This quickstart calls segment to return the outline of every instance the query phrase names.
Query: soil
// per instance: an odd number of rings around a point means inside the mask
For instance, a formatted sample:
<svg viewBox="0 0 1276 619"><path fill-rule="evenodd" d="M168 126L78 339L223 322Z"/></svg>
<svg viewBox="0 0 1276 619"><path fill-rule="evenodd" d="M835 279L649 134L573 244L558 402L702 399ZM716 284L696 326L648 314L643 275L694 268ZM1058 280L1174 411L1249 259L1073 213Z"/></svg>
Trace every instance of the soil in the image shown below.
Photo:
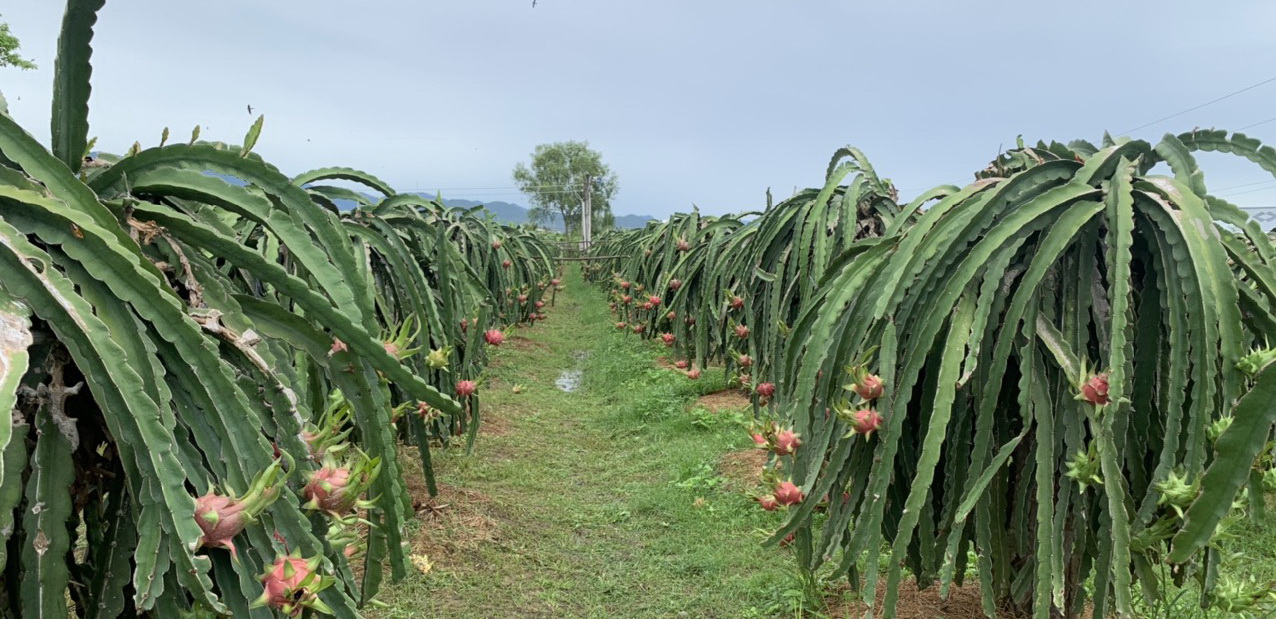
<svg viewBox="0 0 1276 619"><path fill-rule="evenodd" d="M986 619L983 610L979 584L968 580L963 587L950 587L948 600L940 598L940 587L935 584L921 591L911 579L905 579L899 584L896 619ZM868 608L861 600L847 601L830 601L829 619L859 619L865 616ZM876 600L878 610L876 615L881 617L881 610L886 591L885 578L883 575L878 582ZM1008 615L998 612L999 619L1015 619L1013 615ZM848 598L854 595L846 591Z"/></svg>
<svg viewBox="0 0 1276 619"><path fill-rule="evenodd" d="M513 348L521 351L538 350L548 350L546 344L536 341L524 336L518 335L508 336L503 345L508 345Z"/></svg>
<svg viewBox="0 0 1276 619"><path fill-rule="evenodd" d="M497 520L489 515L491 500L481 492L463 489L443 483L438 484L439 496L430 497L423 475L405 475L409 493L413 498L413 504L422 533L411 535L412 543L410 554L424 555L437 564L446 563L452 556L464 551L474 549L483 544L499 540L499 528ZM400 455L409 471L415 470L419 472L419 461L405 453Z"/></svg>
<svg viewBox="0 0 1276 619"><path fill-rule="evenodd" d="M718 468L719 474L728 480L727 485L730 489L744 491L753 490L761 485L763 468L768 458L768 452L761 449L750 449L724 454L719 462Z"/></svg>
<svg viewBox="0 0 1276 619"><path fill-rule="evenodd" d="M739 389L726 389L705 395L696 400L692 407L702 407L714 413L739 410L751 406L751 399Z"/></svg>
<svg viewBox="0 0 1276 619"><path fill-rule="evenodd" d="M480 436L504 436L509 434L511 430L510 423L507 418L507 411L505 406L499 405L494 406L484 406L481 412L482 416L480 421L479 432Z"/></svg>

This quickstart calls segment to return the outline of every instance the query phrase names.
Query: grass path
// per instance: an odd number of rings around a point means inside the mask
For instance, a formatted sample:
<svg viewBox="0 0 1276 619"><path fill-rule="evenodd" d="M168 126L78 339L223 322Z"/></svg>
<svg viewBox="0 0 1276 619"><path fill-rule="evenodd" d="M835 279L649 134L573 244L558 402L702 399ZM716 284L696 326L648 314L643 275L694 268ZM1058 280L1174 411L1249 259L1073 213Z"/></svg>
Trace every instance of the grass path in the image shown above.
<svg viewBox="0 0 1276 619"><path fill-rule="evenodd" d="M374 615L384 619L418 618L657 617L731 618L773 615L784 608L792 559L757 544L779 518L756 508L740 486L720 474L722 455L749 447L738 415L688 411L688 403L701 393L722 387L721 372L707 372L699 382L654 364L660 350L613 330L602 295L572 272L547 321L515 333L500 350L480 388L486 426L471 457L454 450L435 459L444 493L422 511L413 552L428 555L434 566L427 575L414 573L379 596L391 607ZM583 385L571 394L554 386L563 371L582 369Z"/></svg>

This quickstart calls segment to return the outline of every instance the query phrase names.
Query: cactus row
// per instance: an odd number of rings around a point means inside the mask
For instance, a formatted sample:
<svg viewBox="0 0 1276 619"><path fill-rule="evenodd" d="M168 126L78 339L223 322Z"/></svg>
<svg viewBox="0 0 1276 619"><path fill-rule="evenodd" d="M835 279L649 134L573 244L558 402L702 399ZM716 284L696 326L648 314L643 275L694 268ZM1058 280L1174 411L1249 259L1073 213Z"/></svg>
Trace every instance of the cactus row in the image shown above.
<svg viewBox="0 0 1276 619"><path fill-rule="evenodd" d="M537 233L497 224L474 210L448 209L435 199L399 194L371 174L347 168L323 168L289 177L251 151L263 128L260 118L239 146L201 140L198 128L184 142L173 142L165 128L157 146L136 145L122 156L92 152L87 123L92 29L103 0L69 1L57 61L51 148L46 148L4 113L0 115L0 410L0 617L232 616L265 617L315 612L353 618L376 596L387 566L394 579L407 574L403 530L413 512L404 476L423 474L434 488L429 450L473 441L479 426L477 394L456 395L458 383L479 381L486 362L482 332L540 318L536 303L550 286L553 250ZM420 456L423 469L407 470L398 453L407 447Z"/></svg>
<svg viewBox="0 0 1276 619"><path fill-rule="evenodd" d="M1216 587L1224 561L1216 543L1229 524L1247 511L1260 511L1272 480L1275 371L1267 344L1276 333L1276 284L1272 241L1243 211L1209 193L1194 152L1232 152L1276 174L1276 150L1243 135L1211 130L1166 136L1157 144L1127 138L1023 145L998 157L966 187L939 186L904 204L854 148L836 152L822 189L806 190L761 212L718 218L682 214L641 231L614 233L599 241L598 255L633 255L601 263L588 274L607 287L625 323L639 322L644 334L674 333L675 354L693 364L723 363L754 395L761 430L754 440L775 454L768 466L777 491L760 499L765 509L788 504L786 521L770 542L793 539L799 566L810 575L846 577L871 607L879 583L888 591L881 613L893 617L897 586L906 567L922 586L961 584L970 561L976 562L986 613L1013 608L1041 617L1079 616L1089 604L1097 616L1132 616L1134 590L1154 599L1165 589L1155 565L1172 562L1174 583L1200 582L1203 603L1242 610L1276 602L1269 585L1224 589ZM665 292L672 315L635 309L627 291L640 284ZM884 553L890 555L884 575L871 568Z"/></svg>

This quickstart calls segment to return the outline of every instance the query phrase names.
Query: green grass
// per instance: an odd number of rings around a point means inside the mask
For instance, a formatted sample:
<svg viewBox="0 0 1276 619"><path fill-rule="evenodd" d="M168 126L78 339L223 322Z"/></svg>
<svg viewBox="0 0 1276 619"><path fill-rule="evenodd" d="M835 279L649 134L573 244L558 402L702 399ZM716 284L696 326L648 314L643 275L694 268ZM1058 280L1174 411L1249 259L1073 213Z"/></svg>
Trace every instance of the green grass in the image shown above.
<svg viewBox="0 0 1276 619"><path fill-rule="evenodd" d="M1265 583L1276 583L1276 515L1273 511L1276 505L1269 497L1266 511L1257 519L1246 519L1233 524L1225 533L1219 541L1221 561L1220 574L1235 581L1250 582L1256 587L1260 587ZM1158 604L1145 602L1136 598L1143 611L1140 616L1150 619L1223 619L1233 617L1256 617L1267 618L1276 617L1276 613L1231 614L1215 609L1204 610L1200 608L1200 597L1198 584L1190 581L1181 588L1167 586L1166 600ZM1272 595L1276 595L1276 588L1269 585Z"/></svg>
<svg viewBox="0 0 1276 619"><path fill-rule="evenodd" d="M687 404L699 394L724 386L720 373L707 372L699 382L653 364L662 350L611 329L603 297L572 273L547 322L519 332L500 352L481 388L484 410L496 419L497 432L481 435L473 455L449 452L436 460L442 483L472 494L443 493L443 524L425 522L417 533L434 566L428 574L414 573L378 596L390 607L372 614L383 619L426 617L473 618L532 617L660 617L733 618L774 615L785 610L794 593L793 562L785 551L758 545L779 522L779 515L763 512L738 487L730 488L717 469L721 455L751 446L738 415L691 414ZM553 385L562 370L583 368L583 387L575 393L563 393ZM522 394L511 393L515 384L524 386Z"/></svg>

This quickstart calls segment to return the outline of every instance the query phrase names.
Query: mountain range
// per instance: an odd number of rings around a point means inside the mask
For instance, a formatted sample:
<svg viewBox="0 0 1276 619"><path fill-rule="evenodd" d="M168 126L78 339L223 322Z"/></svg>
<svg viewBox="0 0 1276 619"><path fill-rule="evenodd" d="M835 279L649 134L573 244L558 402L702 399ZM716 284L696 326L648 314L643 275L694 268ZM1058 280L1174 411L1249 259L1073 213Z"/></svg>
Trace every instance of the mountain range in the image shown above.
<svg viewBox="0 0 1276 619"><path fill-rule="evenodd" d="M464 199L446 199L442 200L446 206L453 207L469 208L480 205L493 214L497 220L504 223L517 225L529 222L528 215L529 209L517 204L501 201L483 201ZM647 215L616 215L615 220L615 226L622 229L641 228L645 227L648 222L656 219ZM561 216L555 214L550 221L543 225L550 229L562 232L564 228ZM426 194L419 194L425 197L434 197Z"/></svg>

